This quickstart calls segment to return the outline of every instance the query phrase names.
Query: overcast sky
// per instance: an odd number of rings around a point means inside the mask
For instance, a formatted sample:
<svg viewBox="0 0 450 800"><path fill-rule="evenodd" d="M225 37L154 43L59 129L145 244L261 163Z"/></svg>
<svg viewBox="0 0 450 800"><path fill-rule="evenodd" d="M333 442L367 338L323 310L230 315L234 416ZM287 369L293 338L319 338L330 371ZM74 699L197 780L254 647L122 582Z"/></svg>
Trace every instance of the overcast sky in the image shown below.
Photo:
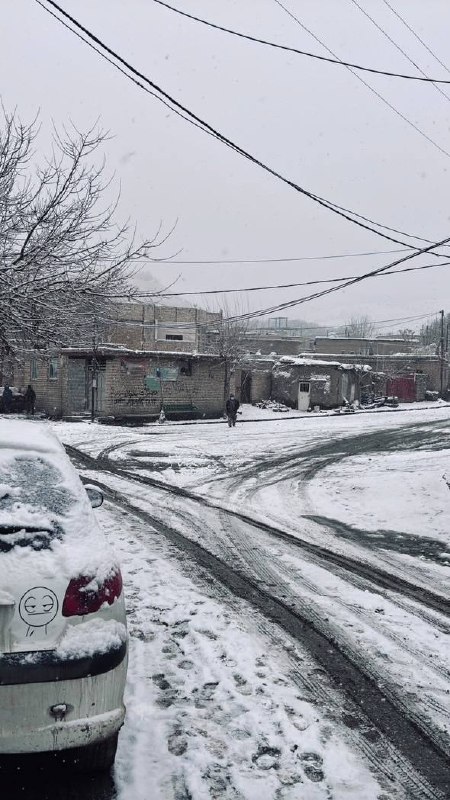
<svg viewBox="0 0 450 800"><path fill-rule="evenodd" d="M60 0L60 5L174 97L252 154L310 191L385 224L436 241L450 235L449 190L450 156L439 151L343 68L253 44L179 17L149 0ZM46 13L34 0L2 0L0 67L2 100L7 109L15 107L26 120L40 110L44 138L52 119L57 125L73 120L80 129L90 126L98 117L114 137L106 145L107 164L121 185L120 216L134 219L141 236L151 235L162 219L167 231L178 219L177 228L159 255L168 256L181 250L178 260L295 258L393 249L394 245L345 221L299 194L190 125L133 84ZM449 266L391 277L378 278L288 311L289 316L335 324L364 313L379 321L437 311L448 303ZM165 286L179 276L176 291L200 291L309 280L360 274L392 260L393 255L266 264L205 265L153 264L146 270ZM283 0L283 4L344 60L393 71L420 74L349 0ZM321 54L327 54L274 0L173 0L172 4L226 27ZM360 73L385 99L450 153L450 101L428 84ZM391 4L449 69L450 2L443 0L389 0ZM383 0L357 0L428 75L450 80L450 74L431 56L393 14ZM301 296L308 291L303 288L229 296L230 307L236 301L256 310ZM192 298L202 306L207 298Z"/></svg>

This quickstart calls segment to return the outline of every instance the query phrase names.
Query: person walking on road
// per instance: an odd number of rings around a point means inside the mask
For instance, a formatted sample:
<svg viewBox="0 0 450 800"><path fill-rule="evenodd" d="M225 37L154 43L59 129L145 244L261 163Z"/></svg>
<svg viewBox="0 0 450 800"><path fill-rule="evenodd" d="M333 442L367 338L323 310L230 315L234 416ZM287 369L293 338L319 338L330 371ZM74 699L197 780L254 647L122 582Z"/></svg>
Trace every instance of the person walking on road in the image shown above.
<svg viewBox="0 0 450 800"><path fill-rule="evenodd" d="M10 413L12 405L13 395L12 391L8 384L5 384L2 397L3 401L3 409L4 413Z"/></svg>
<svg viewBox="0 0 450 800"><path fill-rule="evenodd" d="M238 399L231 393L229 398L226 403L226 411L228 422L229 427L234 427L236 423L236 419L238 410L240 404Z"/></svg>
<svg viewBox="0 0 450 800"><path fill-rule="evenodd" d="M28 385L27 389L24 396L25 404L25 410L27 414L34 415L35 411L36 394L34 390L31 385Z"/></svg>

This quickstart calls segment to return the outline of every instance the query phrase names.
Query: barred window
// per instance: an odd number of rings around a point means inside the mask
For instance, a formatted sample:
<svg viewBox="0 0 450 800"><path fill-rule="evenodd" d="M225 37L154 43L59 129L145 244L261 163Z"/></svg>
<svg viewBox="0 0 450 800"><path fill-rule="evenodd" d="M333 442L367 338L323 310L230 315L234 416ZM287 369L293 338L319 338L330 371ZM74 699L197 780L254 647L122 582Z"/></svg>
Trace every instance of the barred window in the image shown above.
<svg viewBox="0 0 450 800"><path fill-rule="evenodd" d="M48 373L50 381L51 380L55 380L58 378L59 368L59 358L57 357L52 357L49 361L49 369Z"/></svg>

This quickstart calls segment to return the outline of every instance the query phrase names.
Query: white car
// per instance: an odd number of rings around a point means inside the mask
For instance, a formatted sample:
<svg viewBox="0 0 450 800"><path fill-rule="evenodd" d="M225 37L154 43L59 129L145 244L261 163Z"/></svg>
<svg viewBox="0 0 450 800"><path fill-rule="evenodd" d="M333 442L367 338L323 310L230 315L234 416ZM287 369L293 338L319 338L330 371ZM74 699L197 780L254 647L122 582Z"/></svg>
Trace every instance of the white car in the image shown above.
<svg viewBox="0 0 450 800"><path fill-rule="evenodd" d="M91 507L102 504L102 494L92 486L86 491L59 441L45 426L30 422L7 419L0 421L0 755L7 754L66 751L70 762L79 768L94 771L109 769L114 760L118 735L125 713L123 697L127 665L127 639L124 597L119 567L100 530Z"/></svg>

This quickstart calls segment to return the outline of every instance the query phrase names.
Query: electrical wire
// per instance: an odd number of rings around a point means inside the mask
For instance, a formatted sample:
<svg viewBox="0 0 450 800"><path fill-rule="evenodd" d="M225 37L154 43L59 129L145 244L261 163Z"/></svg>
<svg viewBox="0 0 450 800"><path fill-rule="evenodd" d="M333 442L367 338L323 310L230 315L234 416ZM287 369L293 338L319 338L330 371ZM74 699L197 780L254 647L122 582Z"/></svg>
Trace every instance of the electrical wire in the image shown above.
<svg viewBox="0 0 450 800"><path fill-rule="evenodd" d="M388 235L365 223L370 222L374 225L392 230L385 226L359 214L329 201L307 190L267 165L233 142L172 97L155 83L137 70L63 9L53 0L44 0L53 7L65 18L86 35L87 39L71 27L40 0L34 0L37 4L75 35L123 74L162 103L181 118L215 138L240 155L303 195L348 221L389 241L413 249L413 245ZM103 49L133 74L130 75L110 58L104 54ZM150 91L147 87L143 87L141 80L146 83L155 91ZM421 240L422 238L405 233L403 235ZM96 43L101 49L93 45L92 41ZM439 257L441 254L431 253Z"/></svg>
<svg viewBox="0 0 450 800"><path fill-rule="evenodd" d="M159 320L151 322L103 317L101 322L112 324L119 324L125 327L134 327L143 328L147 330L152 329L162 328L176 331L211 327L216 328L228 320L218 319L214 321L204 322L192 321L194 322L168 322ZM369 321L372 327L384 327L387 323L416 322L438 316L438 310L424 314L384 320ZM345 327L345 323L330 323L326 325L300 326L303 331L312 331L320 329L335 329ZM272 330L276 331L276 328L265 328ZM261 330L257 328L249 330Z"/></svg>
<svg viewBox="0 0 450 800"><path fill-rule="evenodd" d="M350 66L345 67L376 96L398 116L445 156L450 157L450 153L443 148L433 139L401 112L380 93L375 89ZM294 14L279 0L273 1L304 30L328 52L335 58L340 60L336 54L315 34Z"/></svg>
<svg viewBox="0 0 450 800"><path fill-rule="evenodd" d="M257 291L284 289L304 286L338 282L354 279L359 276L344 276L344 277L315 280L294 283L258 286L235 289L223 289L196 291L176 292L162 292L157 294L158 297L170 297L210 295L218 295L232 293L238 294ZM395 275L402 273L430 269L438 267L450 265L450 261L438 263L434 263L415 267L410 267L393 271L387 271L373 277L381 277ZM154 297L155 293L138 294L139 297L148 296Z"/></svg>
<svg viewBox="0 0 450 800"><path fill-rule="evenodd" d="M273 48L325 62L341 66L350 67L354 69L384 76L404 79L434 84L450 84L450 79L435 79L425 75L421 77L419 76L400 73L368 67L350 62L346 62L338 59L324 56L305 51L289 46L277 43L247 34L216 24L175 7L161 0L152 0L157 4L179 15L213 29L229 34L242 39Z"/></svg>
<svg viewBox="0 0 450 800"><path fill-rule="evenodd" d="M385 30L360 4L357 0L350 0L359 10L377 29L406 59L410 63L419 71L424 78L428 77L422 69L390 35ZM433 82L434 88L450 103L450 97L444 92L440 86Z"/></svg>
<svg viewBox="0 0 450 800"><path fill-rule="evenodd" d="M427 252L450 241L450 236L439 242L417 251L409 254L388 264L370 271L360 276L345 281L336 286L333 286L315 293L267 308L259 309L255 311L227 318L227 323L235 322L249 319L260 316L265 316L272 313L299 305L341 290L384 272L398 265Z"/></svg>
<svg viewBox="0 0 450 800"><path fill-rule="evenodd" d="M383 254L391 254L401 252L407 252L409 248L379 251L367 251L355 253L351 253L317 256L304 256L300 257L249 259L203 259L191 260L169 259L161 259L162 263L182 265L192 265L231 264L250 264L273 263L287 263L303 261L330 260L346 258L363 257Z"/></svg>
<svg viewBox="0 0 450 800"><path fill-rule="evenodd" d="M401 22L422 45L433 58L450 74L450 70L448 66L436 55L426 43L417 33L406 21L400 14L387 0L381 0Z"/></svg>

